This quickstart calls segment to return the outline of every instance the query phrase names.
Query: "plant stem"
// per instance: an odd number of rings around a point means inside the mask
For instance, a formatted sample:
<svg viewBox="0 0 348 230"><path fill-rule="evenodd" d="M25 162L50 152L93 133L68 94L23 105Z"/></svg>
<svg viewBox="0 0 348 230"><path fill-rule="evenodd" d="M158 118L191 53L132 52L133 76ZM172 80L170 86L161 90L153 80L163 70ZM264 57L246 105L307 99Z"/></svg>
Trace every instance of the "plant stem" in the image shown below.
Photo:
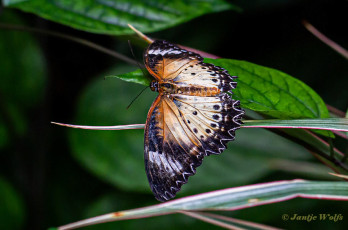
<svg viewBox="0 0 348 230"><path fill-rule="evenodd" d="M318 30L315 27L305 20L304 19L303 24L307 30L324 43L333 49L345 58L348 59L348 51L341 46L336 43L327 37Z"/></svg>

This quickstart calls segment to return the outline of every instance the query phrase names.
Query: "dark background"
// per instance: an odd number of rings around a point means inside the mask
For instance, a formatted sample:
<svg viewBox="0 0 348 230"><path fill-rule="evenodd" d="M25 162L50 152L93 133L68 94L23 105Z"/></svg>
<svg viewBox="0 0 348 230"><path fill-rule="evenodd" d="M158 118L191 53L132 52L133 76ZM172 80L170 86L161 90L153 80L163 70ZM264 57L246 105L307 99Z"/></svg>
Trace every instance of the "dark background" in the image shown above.
<svg viewBox="0 0 348 230"><path fill-rule="evenodd" d="M24 209L23 220L16 228L35 229L43 229L64 224L87 217L86 210L90 203L103 195L116 193L126 201L121 208L128 209L156 203L150 194L136 193L121 191L108 183L101 180L72 157L66 129L53 126L49 121L58 121L68 123L74 123L76 116L76 108L80 97L89 83L112 67L125 65L122 61L76 43L49 36L33 34L43 52L47 67L47 81L44 94L40 103L25 111L29 127L27 134L20 137L14 135L9 143L1 149L0 160L0 175L8 181L22 198ZM150 34L149 37L165 39L169 41L198 49L226 58L244 60L283 71L303 81L311 87L329 104L345 112L348 105L348 66L346 60L307 31L302 24L302 20L306 20L334 41L344 47L348 47L347 24L347 0L323 1L270 1L232 1L245 10L241 13L230 11L206 15L170 29ZM284 223L281 219L279 213L291 213L301 212L305 214L316 213L348 213L346 202L322 201L298 199L292 201L244 210L234 213L225 213L234 217L264 223L283 228L330 227L343 230L347 225L347 215L344 222L334 223L328 221L311 223L301 222ZM131 57L126 36L117 37L93 34L75 30L17 10L1 9L0 15L10 12L20 17L25 24L32 27L56 31L90 40ZM166 217L159 217L143 220L126 221L114 225L106 224L105 228L129 228L153 226L175 221L178 215ZM185 217L181 226L199 229L213 226ZM275 172L258 181L271 181L279 179L292 179L297 177ZM135 90L124 102L126 106L143 86L128 84ZM146 103L150 106L151 100L140 97L130 112L137 113L137 104ZM138 61L142 62L143 47L133 46ZM141 204L128 197L132 195L145 201ZM146 117L142 114L138 122L144 122ZM124 108L116 108L122 112Z"/></svg>

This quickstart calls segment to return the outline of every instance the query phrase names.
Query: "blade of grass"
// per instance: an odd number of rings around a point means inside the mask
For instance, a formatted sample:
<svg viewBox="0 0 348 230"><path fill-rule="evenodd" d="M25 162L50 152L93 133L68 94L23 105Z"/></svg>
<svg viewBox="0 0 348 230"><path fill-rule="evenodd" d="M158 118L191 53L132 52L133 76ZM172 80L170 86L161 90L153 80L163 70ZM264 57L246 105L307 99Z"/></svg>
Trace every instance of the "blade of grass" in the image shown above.
<svg viewBox="0 0 348 230"><path fill-rule="evenodd" d="M278 119L256 120L249 120L243 121L244 123L243 127L248 128L248 127L253 128L259 127L260 128L287 128L306 129L310 129L331 130L348 132L348 118L325 118L323 119L302 119L282 120Z"/></svg>
<svg viewBox="0 0 348 230"><path fill-rule="evenodd" d="M119 130L136 129L144 129L145 125L143 124L135 124L127 125L109 126L93 126L77 125L67 124L55 122L51 122L51 123L56 125L68 127L73 128L81 129L96 130Z"/></svg>
<svg viewBox="0 0 348 230"><path fill-rule="evenodd" d="M244 120L244 125L241 127L248 128L280 128L303 129L311 129L332 130L348 132L348 118L326 118L324 119L306 119L284 120L273 119L263 120ZM144 124L121 125L119 126L91 126L77 125L67 124L55 122L50 122L53 124L74 128L86 129L101 130L109 130L132 129L139 129L144 128Z"/></svg>
<svg viewBox="0 0 348 230"><path fill-rule="evenodd" d="M293 180L289 181L280 181L250 185L226 189L200 194L178 199L160 204L131 210L121 211L91 218L63 226L59 227L60 230L72 229L99 223L129 219L137 219L175 213L181 211L230 211L248 208L272 203L276 203L296 198L323 199L348 201L348 183L344 182L328 182L316 181Z"/></svg>

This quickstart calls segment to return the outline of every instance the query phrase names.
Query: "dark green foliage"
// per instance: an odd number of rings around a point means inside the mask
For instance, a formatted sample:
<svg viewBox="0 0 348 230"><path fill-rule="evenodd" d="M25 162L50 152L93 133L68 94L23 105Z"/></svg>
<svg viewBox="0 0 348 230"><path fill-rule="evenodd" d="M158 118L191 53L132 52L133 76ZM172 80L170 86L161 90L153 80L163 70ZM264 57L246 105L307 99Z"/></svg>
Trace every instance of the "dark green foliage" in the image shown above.
<svg viewBox="0 0 348 230"><path fill-rule="evenodd" d="M22 198L9 183L4 180L4 179L0 178L0 229L22 229L25 216L25 209Z"/></svg>
<svg viewBox="0 0 348 230"><path fill-rule="evenodd" d="M236 10L238 8L224 0L195 0L191 1L173 0L169 1L163 0L150 0L146 1L138 0L104 0L94 1L90 0L86 1L68 1L64 0L48 1L38 0L19 2L15 0L6 0L5 5L11 7L17 8L27 12L31 12L47 19L55 21L81 30L98 33L120 35L134 33L128 28L127 24L131 24L135 26L143 32L152 32L167 28L207 13L217 12L232 9Z"/></svg>

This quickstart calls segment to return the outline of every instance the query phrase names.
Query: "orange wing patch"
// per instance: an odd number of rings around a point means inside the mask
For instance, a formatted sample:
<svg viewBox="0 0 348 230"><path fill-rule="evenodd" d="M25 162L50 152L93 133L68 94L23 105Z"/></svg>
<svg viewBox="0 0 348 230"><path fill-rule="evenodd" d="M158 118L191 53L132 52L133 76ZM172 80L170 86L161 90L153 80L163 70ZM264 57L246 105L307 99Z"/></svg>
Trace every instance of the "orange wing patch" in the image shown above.
<svg viewBox="0 0 348 230"><path fill-rule="evenodd" d="M193 53L187 51L165 41L160 41L161 43L156 41L149 46L144 55L145 63L147 70L158 80L171 80L175 78L181 72L186 68L191 65L191 67L203 59L200 56Z"/></svg>

